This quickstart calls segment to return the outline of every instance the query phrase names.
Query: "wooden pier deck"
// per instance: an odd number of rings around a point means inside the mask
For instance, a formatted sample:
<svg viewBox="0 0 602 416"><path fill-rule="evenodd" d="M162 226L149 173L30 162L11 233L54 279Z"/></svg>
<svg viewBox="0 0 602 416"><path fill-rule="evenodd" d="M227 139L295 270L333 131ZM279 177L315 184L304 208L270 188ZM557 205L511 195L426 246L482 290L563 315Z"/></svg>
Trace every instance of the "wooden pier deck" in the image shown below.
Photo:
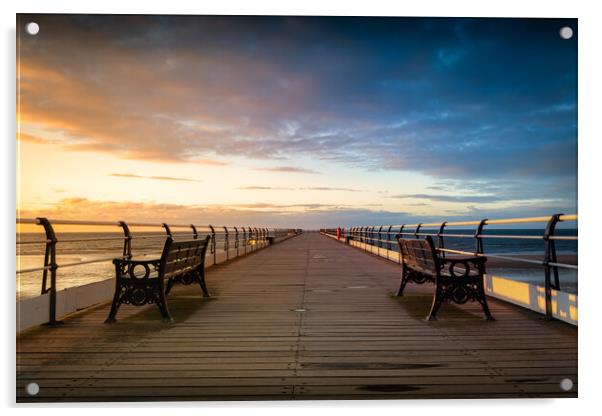
<svg viewBox="0 0 602 416"><path fill-rule="evenodd" d="M104 325L109 305L102 305L67 318L59 328L38 327L17 337L17 401L44 401L257 400L318 399L577 397L577 329L559 321L547 321L533 312L494 300L490 304L496 322L483 321L479 305L443 305L437 322L424 322L431 302L432 286L409 285L403 298L393 297L398 284L399 266L314 233L306 233L269 248L208 270L207 279L212 298L203 300L198 287L177 287L170 296L170 309L176 322L172 325L161 324L156 306L141 308L121 307L118 324ZM38 396L27 396L24 386L33 381L41 386ZM575 384L570 392L561 391L560 380L570 378Z"/></svg>

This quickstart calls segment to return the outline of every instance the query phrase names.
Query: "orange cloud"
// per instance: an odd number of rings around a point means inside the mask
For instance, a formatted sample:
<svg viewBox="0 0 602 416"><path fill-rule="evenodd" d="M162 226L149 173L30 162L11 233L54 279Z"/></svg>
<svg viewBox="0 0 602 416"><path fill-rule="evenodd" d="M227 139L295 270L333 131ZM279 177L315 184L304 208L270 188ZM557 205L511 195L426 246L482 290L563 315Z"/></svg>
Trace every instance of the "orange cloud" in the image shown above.
<svg viewBox="0 0 602 416"><path fill-rule="evenodd" d="M19 213L21 218L46 217L52 219L75 220L114 221L122 220L130 222L188 224L186 223L203 224L250 225L256 226L277 225L294 226L299 220L299 213L327 213L345 208L341 206L325 204L281 204L261 203L235 204L227 206L219 205L196 206L147 202L126 202L89 200L85 198L65 198L49 209L37 210L23 210Z"/></svg>
<svg viewBox="0 0 602 416"><path fill-rule="evenodd" d="M35 19L44 29L44 37L22 37L20 41L19 74L18 86L22 139L34 141L52 140L72 149L107 152L125 158L173 162L181 161L213 165L227 164L219 158L239 154L260 158L277 156L280 147L288 142L270 139L278 126L279 117L285 118L296 109L300 110L311 87L311 81L298 75L284 75L284 70L275 64L246 55L210 47L199 49L184 45L162 49L159 42L152 51L133 42L122 42L96 26L89 27L68 17L42 15ZM260 85L277 90L279 99L266 100L257 90ZM131 27L152 28L144 17L131 17Z"/></svg>
<svg viewBox="0 0 602 416"><path fill-rule="evenodd" d="M87 220L115 222L121 220L132 223L147 223L159 225L164 222L171 224L179 224L245 226L255 226L297 228L320 228L327 225L368 223L370 218L378 217L377 223L389 224L407 222L402 220L407 214L400 212L377 211L365 208L355 208L342 205L321 204L317 203L293 204L252 203L228 205L196 205L165 204L150 202L126 202L91 200L84 198L65 198L48 209L38 210L21 210L19 217L24 218L46 217L51 220ZM70 231L85 231L79 228Z"/></svg>
<svg viewBox="0 0 602 416"><path fill-rule="evenodd" d="M173 181L196 182L201 182L200 180L194 179L174 177L162 176L146 176L133 174L121 173L112 173L107 176L126 178L142 179L161 180Z"/></svg>
<svg viewBox="0 0 602 416"><path fill-rule="evenodd" d="M22 140L34 143L52 143L52 140L48 139L44 139L38 136L37 136L30 134L24 133L20 133L19 136L20 140Z"/></svg>
<svg viewBox="0 0 602 416"><path fill-rule="evenodd" d="M334 191L357 192L367 192L359 189L340 187L327 187L323 186L315 187L282 187L260 186L252 186L244 186L237 188L243 190L284 190L297 191L301 190L312 191Z"/></svg>

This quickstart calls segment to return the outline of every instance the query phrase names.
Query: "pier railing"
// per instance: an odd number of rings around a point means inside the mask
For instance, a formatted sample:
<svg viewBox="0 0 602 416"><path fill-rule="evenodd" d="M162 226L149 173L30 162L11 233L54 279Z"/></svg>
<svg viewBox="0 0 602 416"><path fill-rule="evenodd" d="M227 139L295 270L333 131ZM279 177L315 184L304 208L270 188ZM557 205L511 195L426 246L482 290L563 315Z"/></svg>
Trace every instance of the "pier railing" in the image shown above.
<svg viewBox="0 0 602 416"><path fill-rule="evenodd" d="M397 236L404 238L424 238L431 235L441 256L448 254L485 256L495 259L542 266L544 271L543 306L541 300L542 296L536 294L535 299L523 299L523 303L535 303L540 305L548 318L557 316L559 305L558 294L561 290L559 269L578 270L577 264L562 263L558 260L557 241L578 241L578 235L558 235L558 224L568 222L577 225L578 215L555 214L550 216L529 217L506 219L483 219L471 221L445 221L437 223L427 223L388 225L355 226L346 228L329 228L321 229L322 233L383 257L399 262L399 255L390 253L397 251ZM487 239L512 240L534 240L543 242L544 247L541 259L528 258L494 253L484 253ZM495 233L487 233L487 226L517 226L538 223L545 224L540 235L509 233L505 234ZM452 239L473 241L474 250L461 250L449 248L446 242ZM573 300L576 322L576 295L567 295L567 299L571 300L571 305L566 309L571 310ZM466 233L466 227L474 227L474 232ZM506 293L507 297L512 297L510 293Z"/></svg>
<svg viewBox="0 0 602 416"><path fill-rule="evenodd" d="M107 262L120 257L126 259L151 254L147 251L132 252L132 242L138 240L155 240L159 244L168 237L176 239L196 239L211 236L207 252L206 265L213 265L243 255L277 241L301 233L300 229L269 228L265 227L200 225L189 224L148 223L117 221L90 221L40 218L17 218L17 225L36 225L42 227L45 239L31 241L23 240L19 232L16 243L18 248L27 245L38 245L44 248L43 264L37 267L21 268L16 269L17 276L27 273L40 272L40 295L48 295L48 324L57 323L57 270L89 264ZM121 256L114 256L99 257L87 260L65 262L61 263L57 261L57 247L64 243L87 243L101 241L122 242ZM100 228L109 235L111 228L123 235L80 237L72 231L59 239L55 226L78 227L92 227L96 230ZM147 231L137 233L132 231L132 228L141 228Z"/></svg>

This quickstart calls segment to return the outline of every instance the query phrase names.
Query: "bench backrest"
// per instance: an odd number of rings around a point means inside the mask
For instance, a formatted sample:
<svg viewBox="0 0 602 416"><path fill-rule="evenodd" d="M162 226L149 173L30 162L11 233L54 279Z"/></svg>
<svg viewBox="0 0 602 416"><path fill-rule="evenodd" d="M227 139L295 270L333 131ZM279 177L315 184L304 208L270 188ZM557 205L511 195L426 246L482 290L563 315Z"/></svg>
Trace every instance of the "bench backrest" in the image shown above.
<svg viewBox="0 0 602 416"><path fill-rule="evenodd" d="M409 268L416 271L433 276L437 276L439 272L439 263L436 250L432 238L428 236L424 239L407 239L397 238L400 250L402 262Z"/></svg>
<svg viewBox="0 0 602 416"><path fill-rule="evenodd" d="M172 277L184 274L193 271L199 267L204 267L204 263L206 251L210 238L208 235L205 239L198 239L182 241L176 241L169 237L166 240L161 258L161 263L159 273L164 278Z"/></svg>

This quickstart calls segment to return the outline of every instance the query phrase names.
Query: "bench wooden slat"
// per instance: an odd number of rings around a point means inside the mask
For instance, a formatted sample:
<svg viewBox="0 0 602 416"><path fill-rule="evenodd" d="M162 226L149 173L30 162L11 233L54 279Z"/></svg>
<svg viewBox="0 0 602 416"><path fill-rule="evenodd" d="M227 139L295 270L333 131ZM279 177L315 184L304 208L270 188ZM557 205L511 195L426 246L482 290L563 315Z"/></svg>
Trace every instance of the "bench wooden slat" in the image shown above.
<svg viewBox="0 0 602 416"><path fill-rule="evenodd" d="M428 243L428 240L424 240L418 239L412 240L404 240L405 244L402 245L402 255L409 267L415 270L435 276L439 267L437 257L432 257L431 248Z"/></svg>

